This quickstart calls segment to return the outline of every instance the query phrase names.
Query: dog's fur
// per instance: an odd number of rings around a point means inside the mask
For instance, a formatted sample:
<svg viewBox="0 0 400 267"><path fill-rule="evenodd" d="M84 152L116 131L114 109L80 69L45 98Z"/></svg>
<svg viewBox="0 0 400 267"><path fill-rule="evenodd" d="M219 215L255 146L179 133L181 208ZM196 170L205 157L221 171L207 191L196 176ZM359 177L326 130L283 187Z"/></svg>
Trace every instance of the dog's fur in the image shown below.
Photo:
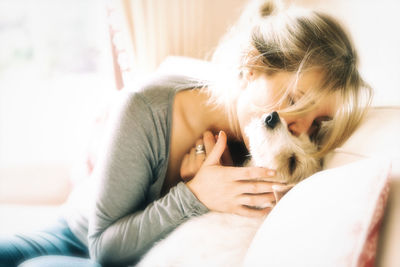
<svg viewBox="0 0 400 267"><path fill-rule="evenodd" d="M180 226L165 239L159 242L147 253L138 266L143 267L219 266L240 266L251 241L263 219L243 217L238 215L210 212L202 216L190 220ZM289 183L296 183L309 176L320 169L322 161L314 156L318 146L310 141L307 135L295 137L289 132L286 124L281 118L274 128L266 127L265 116L255 119L246 127L245 132L249 139L251 159L247 161L245 165L264 167L277 170L277 175L274 181Z"/></svg>

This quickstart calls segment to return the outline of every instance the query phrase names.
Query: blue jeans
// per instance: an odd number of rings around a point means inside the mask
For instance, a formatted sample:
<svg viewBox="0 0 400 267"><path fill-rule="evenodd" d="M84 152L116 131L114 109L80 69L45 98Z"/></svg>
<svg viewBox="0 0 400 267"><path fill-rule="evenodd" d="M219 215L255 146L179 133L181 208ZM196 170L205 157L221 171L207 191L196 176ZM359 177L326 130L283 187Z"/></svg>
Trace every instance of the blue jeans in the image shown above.
<svg viewBox="0 0 400 267"><path fill-rule="evenodd" d="M9 235L0 235L0 267L10 267L17 266L27 260L22 266L59 266L80 266L101 266L89 260L89 255L87 247L83 244L73 235L64 219L60 219L51 226L43 230L34 232ZM47 255L52 255L54 256L40 257Z"/></svg>

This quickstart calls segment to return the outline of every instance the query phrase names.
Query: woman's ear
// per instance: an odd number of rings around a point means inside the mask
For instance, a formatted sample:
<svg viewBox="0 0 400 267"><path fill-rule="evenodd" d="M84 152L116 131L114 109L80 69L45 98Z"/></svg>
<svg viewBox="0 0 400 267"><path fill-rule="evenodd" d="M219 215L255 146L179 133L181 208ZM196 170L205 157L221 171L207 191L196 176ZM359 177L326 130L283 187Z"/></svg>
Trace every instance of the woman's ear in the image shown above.
<svg viewBox="0 0 400 267"><path fill-rule="evenodd" d="M255 74L254 70L250 69L245 69L241 71L239 76L240 78L240 88L242 89L246 89L248 84L252 81L254 80Z"/></svg>
<svg viewBox="0 0 400 267"><path fill-rule="evenodd" d="M246 71L245 69L243 73L243 77L246 81L247 79L247 82L251 82L254 78L255 74L254 70L250 69L246 69Z"/></svg>

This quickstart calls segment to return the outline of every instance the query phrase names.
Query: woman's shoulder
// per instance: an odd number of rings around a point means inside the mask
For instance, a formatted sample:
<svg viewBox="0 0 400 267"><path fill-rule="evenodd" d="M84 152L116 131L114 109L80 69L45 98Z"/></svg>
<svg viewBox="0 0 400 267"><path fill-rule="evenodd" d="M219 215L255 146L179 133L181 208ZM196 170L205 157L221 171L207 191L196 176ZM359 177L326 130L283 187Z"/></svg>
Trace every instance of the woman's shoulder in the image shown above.
<svg viewBox="0 0 400 267"><path fill-rule="evenodd" d="M169 123L173 104L176 93L182 90L199 87L201 83L197 80L186 76L168 75L159 75L148 79L140 85L126 87L117 94L111 105L112 107L110 116L115 117L118 121L122 119L125 121L134 121L141 124L144 128L151 128L156 120L158 122L164 122L158 126L167 127Z"/></svg>
<svg viewBox="0 0 400 267"><path fill-rule="evenodd" d="M177 92L183 90L191 88L198 88L204 86L207 82L192 77L179 75L154 75L148 78L138 86L136 86L135 91L142 94L145 98L155 98Z"/></svg>
<svg viewBox="0 0 400 267"><path fill-rule="evenodd" d="M191 88L198 88L206 85L207 81L197 79L193 77L186 76L180 75L165 75L154 74L125 89L129 92L135 92L140 93L146 96L152 96L171 92L175 92L186 89Z"/></svg>
<svg viewBox="0 0 400 267"><path fill-rule="evenodd" d="M122 94L126 101L131 102L136 102L136 106L139 102L149 108L154 110L165 110L172 105L175 94L180 91L193 88L197 88L205 86L206 82L191 77L178 75L154 75L141 82L123 89Z"/></svg>

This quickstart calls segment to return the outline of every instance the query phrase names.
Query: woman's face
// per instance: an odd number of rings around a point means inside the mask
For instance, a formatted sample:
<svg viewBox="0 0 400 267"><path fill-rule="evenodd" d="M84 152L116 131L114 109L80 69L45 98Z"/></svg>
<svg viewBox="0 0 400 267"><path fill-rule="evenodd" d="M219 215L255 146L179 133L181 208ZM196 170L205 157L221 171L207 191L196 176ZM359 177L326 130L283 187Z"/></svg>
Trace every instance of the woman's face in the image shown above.
<svg viewBox="0 0 400 267"><path fill-rule="evenodd" d="M265 110L263 111L252 109L253 106L262 107L271 107L269 112L278 111L294 103L303 95L320 83L323 78L323 74L319 71L315 70L311 70L303 74L297 82L297 86L288 95L287 101L283 104L277 104L281 98L283 93L283 89L288 87L293 79L293 74L285 72L279 72L272 75L267 75L263 73L251 72L247 73L244 77L245 81L237 103L238 121L242 137L247 147L250 147L246 136L244 133L244 129L249 122L254 118L259 118L265 114ZM336 111L337 96L332 94L327 97L319 100L315 108L307 113L301 115L291 116L279 114L282 119L287 123L288 129L293 136L299 136L302 134L306 134L310 136L315 133L318 129L317 125L322 121L332 118Z"/></svg>

